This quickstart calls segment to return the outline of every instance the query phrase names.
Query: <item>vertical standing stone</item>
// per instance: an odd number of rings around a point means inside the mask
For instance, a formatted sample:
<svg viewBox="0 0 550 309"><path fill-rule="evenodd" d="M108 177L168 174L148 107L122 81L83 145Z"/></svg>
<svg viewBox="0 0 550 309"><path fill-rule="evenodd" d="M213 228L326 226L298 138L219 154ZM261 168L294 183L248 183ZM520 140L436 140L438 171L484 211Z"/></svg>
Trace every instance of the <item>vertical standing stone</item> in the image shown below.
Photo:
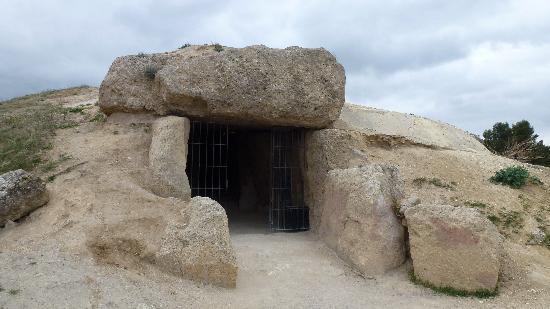
<svg viewBox="0 0 550 309"><path fill-rule="evenodd" d="M154 193L163 197L173 197L185 200L191 199L191 192L188 179L186 173L186 166L190 125L190 120L184 117L169 116L157 119L153 124L152 129L152 139L149 154L149 162L152 173L155 178L152 185Z"/></svg>
<svg viewBox="0 0 550 309"><path fill-rule="evenodd" d="M364 274L371 275L380 274L399 266L405 261L404 229L394 212L395 206L402 197L402 186L397 168L385 165L373 164L361 167L345 169L337 169L330 171L327 178L319 232L324 241L337 252L340 257L350 263Z"/></svg>

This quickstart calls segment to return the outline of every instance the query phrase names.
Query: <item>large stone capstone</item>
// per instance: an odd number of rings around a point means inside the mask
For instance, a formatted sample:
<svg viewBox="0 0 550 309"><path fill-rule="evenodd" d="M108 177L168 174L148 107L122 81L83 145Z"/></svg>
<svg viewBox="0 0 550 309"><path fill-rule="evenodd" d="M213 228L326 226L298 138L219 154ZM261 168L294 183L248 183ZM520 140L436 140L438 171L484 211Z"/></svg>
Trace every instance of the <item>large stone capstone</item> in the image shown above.
<svg viewBox="0 0 550 309"><path fill-rule="evenodd" d="M49 201L49 196L44 182L40 179L30 174L23 170L19 170L11 171L0 175L0 227L4 226L9 221L13 221L19 219L45 204Z"/></svg>
<svg viewBox="0 0 550 309"><path fill-rule="evenodd" d="M405 261L405 240L404 228L394 212L398 202L403 198L402 185L397 168L386 165L373 164L361 167L345 169L336 169L329 172L327 178L319 232L322 239L342 258L366 275L374 275L383 273L399 266Z"/></svg>
<svg viewBox="0 0 550 309"><path fill-rule="evenodd" d="M322 48L311 48L290 47L283 49L274 49L263 46L251 46L243 48L217 47L210 45L186 47L172 52L147 55L142 54L120 57L115 60L100 87L99 105L103 112L110 114L114 112L149 112L161 115L173 114L197 118L202 118L240 124L270 126L291 126L321 128L328 126L337 119L344 102L345 73L342 65L337 62L334 56Z"/></svg>

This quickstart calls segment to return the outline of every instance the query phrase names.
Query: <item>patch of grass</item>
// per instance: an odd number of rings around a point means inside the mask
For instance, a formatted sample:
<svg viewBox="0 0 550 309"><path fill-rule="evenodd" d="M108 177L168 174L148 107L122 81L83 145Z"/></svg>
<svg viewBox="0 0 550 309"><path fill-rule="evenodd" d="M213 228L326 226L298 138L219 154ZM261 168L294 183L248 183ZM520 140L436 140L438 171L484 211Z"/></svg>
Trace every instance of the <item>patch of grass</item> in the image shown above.
<svg viewBox="0 0 550 309"><path fill-rule="evenodd" d="M223 46L217 43L215 43L214 45L213 43L214 49L216 52L220 52L224 50Z"/></svg>
<svg viewBox="0 0 550 309"><path fill-rule="evenodd" d="M447 183L438 178L434 178L418 177L420 178L416 178L412 181L415 186L420 187L424 185L425 184L429 184L433 185L437 187L453 190L455 190L456 183L452 182L451 183Z"/></svg>
<svg viewBox="0 0 550 309"><path fill-rule="evenodd" d="M12 107L10 103L2 104L2 113L0 113L0 174L17 169L32 170L42 162L42 156L44 152L52 147L51 140L55 134L55 129L62 128L73 127L79 124L67 119L64 107L51 104L39 103L40 96L34 96L33 99L26 98L26 104L22 105L17 100Z"/></svg>
<svg viewBox="0 0 550 309"><path fill-rule="evenodd" d="M60 124L55 128L60 129L66 129L73 128L79 126L79 123L78 123L74 121L68 121Z"/></svg>
<svg viewBox="0 0 550 309"><path fill-rule="evenodd" d="M528 181L533 184L536 185L544 185L544 184L538 177L534 175L530 175Z"/></svg>
<svg viewBox="0 0 550 309"><path fill-rule="evenodd" d="M487 217L493 224L498 225L500 222L501 221L499 217L495 215L488 215Z"/></svg>
<svg viewBox="0 0 550 309"><path fill-rule="evenodd" d="M19 108L24 108L28 107L29 103L39 102L43 101L49 97L57 91L50 89L51 90L46 90L39 93L31 94L13 98L5 101L0 102L0 108L0 113L4 107L11 110Z"/></svg>
<svg viewBox="0 0 550 309"><path fill-rule="evenodd" d="M498 171L490 179L491 182L506 185L512 188L518 189L524 186L527 182L530 176L529 171L523 167L519 166L512 166L505 168Z"/></svg>
<svg viewBox="0 0 550 309"><path fill-rule="evenodd" d="M93 116L95 117L91 118L89 122L95 122L102 123L106 121L106 115L100 112L98 112Z"/></svg>
<svg viewBox="0 0 550 309"><path fill-rule="evenodd" d="M511 228L516 230L522 228L523 226L523 217L521 213L517 211L511 211L507 212L500 212L501 221L503 226L506 228Z"/></svg>
<svg viewBox="0 0 550 309"><path fill-rule="evenodd" d="M486 204L478 201L466 201L464 204L469 207L484 209L488 207Z"/></svg>
<svg viewBox="0 0 550 309"><path fill-rule="evenodd" d="M542 244L547 248L550 249L550 233L546 232L545 235L545 239L544 239Z"/></svg>
<svg viewBox="0 0 550 309"><path fill-rule="evenodd" d="M73 158L69 155L65 154L61 154L57 160L53 161L49 161L42 165L41 170L44 172L49 172L53 170L59 166L62 163L68 160L72 159Z"/></svg>
<svg viewBox="0 0 550 309"><path fill-rule="evenodd" d="M417 285L420 285L433 290L434 291L443 294L456 297L467 297L486 298L490 298L494 297L498 295L498 290L493 291L487 290L479 290L471 292L450 287L438 287L431 283L421 279L416 276L413 271L409 271L409 278L411 282Z"/></svg>
<svg viewBox="0 0 550 309"><path fill-rule="evenodd" d="M36 105L36 103L45 101L48 99L54 99L64 97L68 94L80 93L85 90L91 87L87 85L80 85L80 86L56 90L52 89L46 90L39 93L30 94L18 97L15 97L4 101L0 101L0 115L6 113L11 113L19 109L26 109L33 105Z"/></svg>
<svg viewBox="0 0 550 309"><path fill-rule="evenodd" d="M520 229L522 229L524 225L524 219L522 213L517 211L500 211L497 215L493 214L486 217L497 226L501 232L509 230L512 230L513 233L519 233Z"/></svg>
<svg viewBox="0 0 550 309"><path fill-rule="evenodd" d="M414 179L413 179L412 183L417 186L421 186L429 181L428 180L426 177L419 177Z"/></svg>
<svg viewBox="0 0 550 309"><path fill-rule="evenodd" d="M187 43L183 44L183 45L178 48L180 49L184 49L191 46L191 44Z"/></svg>
<svg viewBox="0 0 550 309"><path fill-rule="evenodd" d="M531 207L531 205L529 201L524 195L520 194L518 197L522 206L523 210L528 211Z"/></svg>
<svg viewBox="0 0 550 309"><path fill-rule="evenodd" d="M68 113L77 113L84 114L85 109L90 108L86 106L77 106L75 107L71 107L65 108L65 112Z"/></svg>
<svg viewBox="0 0 550 309"><path fill-rule="evenodd" d="M150 80L154 80L155 77L157 73L160 69L158 66L152 65L147 65L144 70L144 75Z"/></svg>

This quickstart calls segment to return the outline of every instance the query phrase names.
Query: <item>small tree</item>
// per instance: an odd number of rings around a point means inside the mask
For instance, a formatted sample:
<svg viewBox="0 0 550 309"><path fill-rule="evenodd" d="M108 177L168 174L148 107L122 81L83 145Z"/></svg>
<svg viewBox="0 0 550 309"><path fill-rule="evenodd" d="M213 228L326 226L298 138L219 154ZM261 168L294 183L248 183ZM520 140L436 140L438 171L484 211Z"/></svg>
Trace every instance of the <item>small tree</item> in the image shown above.
<svg viewBox="0 0 550 309"><path fill-rule="evenodd" d="M487 130L483 133L484 140L484 144L491 150L497 153L503 153L508 146L511 142L512 138L512 130L507 122L503 123L502 122L498 122L493 125L493 129Z"/></svg>
<svg viewBox="0 0 550 309"><path fill-rule="evenodd" d="M485 146L492 151L497 154L523 162L547 166L550 166L550 147L544 145L543 141L537 141L538 137L535 133L535 131L528 121L524 120L515 123L511 128L508 123L499 122L494 125L492 129L486 130L483 134Z"/></svg>

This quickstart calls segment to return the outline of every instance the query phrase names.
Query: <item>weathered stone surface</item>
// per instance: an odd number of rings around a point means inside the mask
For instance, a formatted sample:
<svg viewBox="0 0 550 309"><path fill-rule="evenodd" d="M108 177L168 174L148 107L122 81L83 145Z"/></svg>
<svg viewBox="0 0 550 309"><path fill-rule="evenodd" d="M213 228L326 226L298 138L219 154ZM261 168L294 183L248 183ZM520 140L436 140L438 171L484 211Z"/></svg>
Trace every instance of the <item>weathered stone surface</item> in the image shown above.
<svg viewBox="0 0 550 309"><path fill-rule="evenodd" d="M187 277L196 281L207 282L226 287L235 287L238 269L229 234L228 223L225 211L216 201L206 197L194 197L190 203L190 217L188 225L183 228L176 226L166 228L167 237L162 240L160 251L156 255L161 266L175 273L182 272Z"/></svg>
<svg viewBox="0 0 550 309"><path fill-rule="evenodd" d="M422 280L439 287L448 287L471 292L482 290L494 291L496 287L501 264L500 259L502 251L502 237L493 224L475 209L440 205L426 205L422 204L406 209L405 216L408 226L411 256L415 275Z"/></svg>
<svg viewBox="0 0 550 309"><path fill-rule="evenodd" d="M306 159L306 165L304 178L305 186L305 200L310 209L310 222L313 230L318 230L321 218L321 211L320 206L322 205L326 187L325 183L329 171L336 169L343 169L361 166L367 162L366 156L353 151L364 148L364 139L360 133L334 129L322 129L308 132L305 137Z"/></svg>
<svg viewBox="0 0 550 309"><path fill-rule="evenodd" d="M0 175L0 226L4 226L9 221L16 220L28 214L37 208L41 207L49 201L49 196L44 183L42 180L28 173L21 169L12 171Z"/></svg>
<svg viewBox="0 0 550 309"><path fill-rule="evenodd" d="M337 119L344 102L345 73L343 68L329 52L322 48L314 49L291 47L284 49L274 49L259 45L242 48L224 47L222 51L216 51L213 46L193 46L168 53L119 57L115 60L101 85L99 103L101 110L108 114L118 111L127 112L151 112L163 115L176 114L191 117L206 117L240 124L261 125L278 125L322 128L329 125ZM150 73L148 78L146 71Z"/></svg>
<svg viewBox="0 0 550 309"><path fill-rule="evenodd" d="M420 199L416 196L415 197L414 195L402 200L399 206L398 211L398 216L403 217L406 210L415 206L421 203Z"/></svg>
<svg viewBox="0 0 550 309"><path fill-rule="evenodd" d="M458 150L481 153L489 153L489 150L471 134L451 125L441 122L410 114L382 110L374 108L346 103L343 107L339 118L334 124L334 128L357 131L370 135L378 135L397 136L402 137L412 142L431 147Z"/></svg>
<svg viewBox="0 0 550 309"><path fill-rule="evenodd" d="M143 216L125 219L115 224L109 224L89 232L90 237L87 242L88 247L98 262L126 268L142 270L151 267L157 267L161 270L171 274L196 281L230 288L235 287L238 268L236 262L236 258L230 240L227 219L224 209L217 203L209 198L201 197L196 197L187 202L180 201L175 199L174 208L160 208L157 216Z"/></svg>
<svg viewBox="0 0 550 309"><path fill-rule="evenodd" d="M369 275L381 274L402 264L405 260L404 229L394 212L395 207L402 197L402 185L397 168L384 165L374 164L356 168L330 170L327 179L319 232L322 239L337 252L340 257L349 262L363 273Z"/></svg>
<svg viewBox="0 0 550 309"><path fill-rule="evenodd" d="M152 185L153 191L158 195L164 197L174 197L186 200L191 197L191 192L186 172L186 168L190 122L187 118L171 116L162 117L154 121L152 127L152 139L149 154L149 162L152 173L155 179Z"/></svg>

